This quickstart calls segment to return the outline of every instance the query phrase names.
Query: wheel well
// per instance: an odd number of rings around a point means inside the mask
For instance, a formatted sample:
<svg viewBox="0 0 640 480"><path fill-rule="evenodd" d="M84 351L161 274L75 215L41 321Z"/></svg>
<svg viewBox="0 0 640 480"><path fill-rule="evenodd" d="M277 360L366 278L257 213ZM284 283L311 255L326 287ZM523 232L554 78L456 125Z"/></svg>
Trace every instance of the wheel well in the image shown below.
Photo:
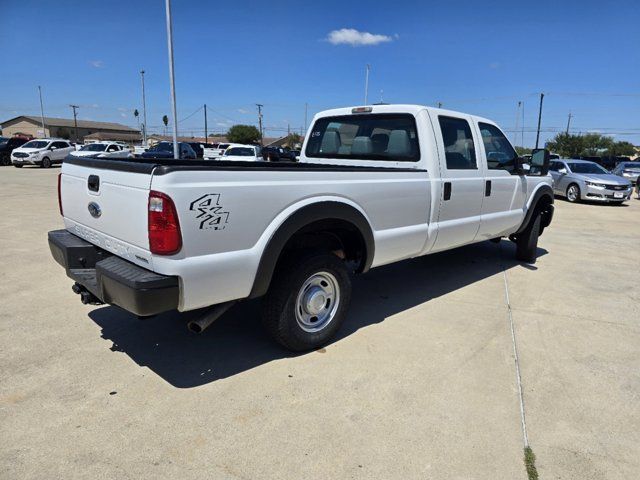
<svg viewBox="0 0 640 480"><path fill-rule="evenodd" d="M375 246L372 229L363 214L355 208L342 202L328 201L309 205L295 212L274 233L262 253L250 295L251 298L264 295L267 291L278 262L288 253L308 249L318 249L331 252L348 262L355 272L364 272L368 270L373 260Z"/></svg>
<svg viewBox="0 0 640 480"><path fill-rule="evenodd" d="M304 226L292 235L283 248L278 261L289 252L310 249L330 251L345 261L352 262L355 271L362 271L367 255L365 240L356 226L346 220L338 219L324 219L316 221Z"/></svg>

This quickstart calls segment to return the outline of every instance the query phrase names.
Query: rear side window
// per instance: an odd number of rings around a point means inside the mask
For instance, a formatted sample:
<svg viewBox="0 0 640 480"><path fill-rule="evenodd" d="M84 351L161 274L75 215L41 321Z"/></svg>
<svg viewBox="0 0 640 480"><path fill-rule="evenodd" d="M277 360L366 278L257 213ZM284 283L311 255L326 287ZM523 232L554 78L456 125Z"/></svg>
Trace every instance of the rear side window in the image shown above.
<svg viewBox="0 0 640 480"><path fill-rule="evenodd" d="M53 142L52 145L53 146L57 148L68 148L69 146L69 144L65 142L60 142L61 141L57 142Z"/></svg>
<svg viewBox="0 0 640 480"><path fill-rule="evenodd" d="M438 116L443 139L447 169L452 170L477 169L475 150L472 133L468 122L464 119L442 116Z"/></svg>
<svg viewBox="0 0 640 480"><path fill-rule="evenodd" d="M479 126L486 154L488 169L501 170L505 170L511 173L515 173L515 161L517 157L517 153L501 131L493 125L479 122Z"/></svg>
<svg viewBox="0 0 640 480"><path fill-rule="evenodd" d="M312 129L306 149L306 156L313 158L324 158L393 161L419 161L420 155L416 124L413 115L407 114L363 114L320 118Z"/></svg>

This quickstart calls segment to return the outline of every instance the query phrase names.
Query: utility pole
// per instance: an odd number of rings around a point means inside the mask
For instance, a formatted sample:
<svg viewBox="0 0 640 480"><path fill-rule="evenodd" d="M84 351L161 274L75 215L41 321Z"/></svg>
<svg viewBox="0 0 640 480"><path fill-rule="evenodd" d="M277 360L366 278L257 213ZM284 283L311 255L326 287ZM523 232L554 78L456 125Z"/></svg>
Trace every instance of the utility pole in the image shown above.
<svg viewBox="0 0 640 480"><path fill-rule="evenodd" d="M370 64L366 64L366 69L365 86L364 105L368 105L368 88L369 80Z"/></svg>
<svg viewBox="0 0 640 480"><path fill-rule="evenodd" d="M45 124L43 108L43 102L42 97L41 86L38 86L39 95L41 111L42 132L42 135L44 139L47 135L46 136Z"/></svg>
<svg viewBox="0 0 640 480"><path fill-rule="evenodd" d="M259 128L260 132L260 144L262 147L263 143L263 135L262 118L263 120L262 110L263 104L256 104L258 111Z"/></svg>
<svg viewBox="0 0 640 480"><path fill-rule="evenodd" d="M166 14L166 21L169 64L170 87L173 121L173 149L174 159L179 159L178 143L177 136L178 138L177 122L178 124L177 115L175 88L174 66L173 53L172 27L171 14L171 9L170 0L165 0Z"/></svg>
<svg viewBox="0 0 640 480"><path fill-rule="evenodd" d="M525 120L525 116L524 111L525 105L523 100L522 105L522 123L521 127L522 131L521 136L521 145L524 149L524 136Z"/></svg>
<svg viewBox="0 0 640 480"><path fill-rule="evenodd" d="M517 105L516 116L514 132L513 137L513 143L515 146L519 127L520 109L522 102L518 101Z"/></svg>
<svg viewBox="0 0 640 480"><path fill-rule="evenodd" d="M207 107L205 103L204 106L204 122L205 136L204 134L205 139L205 143L208 143L208 137L207 132L208 134L207 123Z"/></svg>
<svg viewBox="0 0 640 480"><path fill-rule="evenodd" d="M76 109L80 107L76 105L69 105L73 110L74 123L75 133L75 141L76 143L79 141L78 134L77 120Z"/></svg>
<svg viewBox="0 0 640 480"><path fill-rule="evenodd" d="M572 116L572 114L570 111L568 115L568 120L566 129L566 133L567 135L569 134L570 124Z"/></svg>
<svg viewBox="0 0 640 480"><path fill-rule="evenodd" d="M142 128L143 142L143 146L148 146L147 139L147 121L146 108L145 85L144 78L145 70L140 71L141 76L142 88L143 112L143 123Z"/></svg>
<svg viewBox="0 0 640 480"><path fill-rule="evenodd" d="M442 102L437 102L437 108L442 108Z"/></svg>
<svg viewBox="0 0 640 480"><path fill-rule="evenodd" d="M544 93L541 93L540 96L539 113L538 120L537 133L536 138L535 149L537 149L539 144L539 139L541 123L542 107L543 103Z"/></svg>

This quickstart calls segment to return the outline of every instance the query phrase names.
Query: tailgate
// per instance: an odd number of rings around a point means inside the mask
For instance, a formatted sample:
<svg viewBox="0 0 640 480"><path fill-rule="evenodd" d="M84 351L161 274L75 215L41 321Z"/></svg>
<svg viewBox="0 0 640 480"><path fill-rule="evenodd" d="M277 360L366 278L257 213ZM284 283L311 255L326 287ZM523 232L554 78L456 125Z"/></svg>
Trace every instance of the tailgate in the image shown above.
<svg viewBox="0 0 640 480"><path fill-rule="evenodd" d="M102 248L142 266L150 267L151 259L148 240L147 219L148 197L154 164L137 164L120 160L111 160L75 159L63 164L61 177L60 190L64 219L67 230ZM122 168L128 166L132 168Z"/></svg>

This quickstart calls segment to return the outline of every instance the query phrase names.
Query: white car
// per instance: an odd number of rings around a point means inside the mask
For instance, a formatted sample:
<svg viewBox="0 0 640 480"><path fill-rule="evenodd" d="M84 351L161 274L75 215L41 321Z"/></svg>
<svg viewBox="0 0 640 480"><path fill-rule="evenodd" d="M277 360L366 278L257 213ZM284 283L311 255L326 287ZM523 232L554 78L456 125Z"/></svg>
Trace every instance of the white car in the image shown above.
<svg viewBox="0 0 640 480"><path fill-rule="evenodd" d="M76 157L90 157L88 156L99 158L133 158L133 155L126 144L115 142L95 142L83 146L78 150L73 152L69 155Z"/></svg>
<svg viewBox="0 0 640 480"><path fill-rule="evenodd" d="M234 146L243 146L242 144L226 143L221 143L217 144L213 144L213 148L203 148L203 158L206 160L213 160L220 159L228 148Z"/></svg>
<svg viewBox="0 0 640 480"><path fill-rule="evenodd" d="M212 307L189 323L191 331L202 331L237 300L263 296L263 323L277 341L290 350L311 350L329 342L347 318L353 276L375 267L483 241L507 238L516 243L515 256L524 262L535 263L539 235L551 224L554 209L548 150L534 150L530 165L523 162L501 129L491 120L463 113L417 105L378 105L328 110L315 115L298 162L234 162L157 160L140 163L104 159L70 158L64 163L58 185L64 229L49 232L49 244L52 255L75 283L73 289L85 304L111 303L142 317L173 310L182 312ZM439 283L438 271L425 270L424 275Z"/></svg>
<svg viewBox="0 0 640 480"><path fill-rule="evenodd" d="M13 150L11 154L11 162L15 167L20 168L24 165L38 165L45 168L48 168L55 164L60 164L71 152L75 152L75 148L69 141L62 139L34 139Z"/></svg>
<svg viewBox="0 0 640 480"><path fill-rule="evenodd" d="M263 161L261 146L247 145L243 145L241 146L232 146L226 149L223 155L217 160L226 161Z"/></svg>

